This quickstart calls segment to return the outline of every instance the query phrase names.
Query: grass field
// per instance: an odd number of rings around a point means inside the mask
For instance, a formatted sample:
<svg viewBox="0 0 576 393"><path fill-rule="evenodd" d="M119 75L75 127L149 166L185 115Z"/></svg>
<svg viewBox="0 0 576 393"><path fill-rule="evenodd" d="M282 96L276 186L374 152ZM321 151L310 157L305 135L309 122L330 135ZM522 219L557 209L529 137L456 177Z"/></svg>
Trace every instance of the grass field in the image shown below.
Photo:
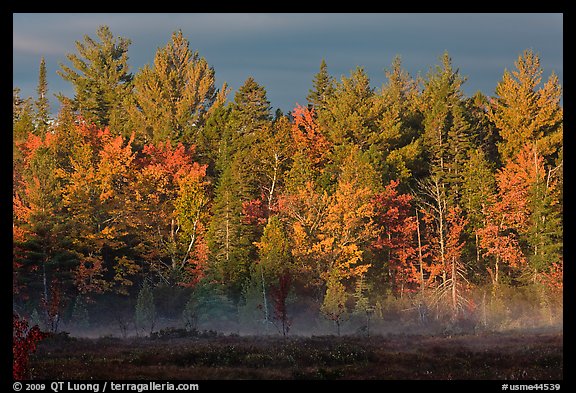
<svg viewBox="0 0 576 393"><path fill-rule="evenodd" d="M276 336L205 336L193 337L129 338L125 339L108 337L94 339L59 336L50 338L41 343L30 361L32 379L153 379L157 380L256 379L398 379L403 380L426 379L448 380L452 379L563 380L563 332L528 332L522 333L488 333L473 335L443 336L425 335L393 335L368 337L352 336L337 337L331 336L294 337L283 338Z"/></svg>

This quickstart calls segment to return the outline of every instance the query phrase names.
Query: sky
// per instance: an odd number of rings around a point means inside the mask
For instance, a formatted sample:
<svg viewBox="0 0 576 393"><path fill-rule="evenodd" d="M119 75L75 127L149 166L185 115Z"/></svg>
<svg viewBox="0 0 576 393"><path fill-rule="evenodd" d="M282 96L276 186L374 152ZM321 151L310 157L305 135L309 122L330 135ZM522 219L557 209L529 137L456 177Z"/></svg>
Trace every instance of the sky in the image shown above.
<svg viewBox="0 0 576 393"><path fill-rule="evenodd" d="M463 86L464 96L472 96L477 90L492 97L505 69L514 70L514 63L524 50L531 49L540 56L545 81L553 70L563 83L563 13L460 14L456 13L423 14L345 13L194 13L120 13L116 14L90 13L13 13L13 86L21 88L21 97L36 97L40 59L43 55L46 60L51 113L57 113L60 105L54 95L60 92L69 97L74 95L73 87L56 73L60 63L70 65L65 54L76 53L75 42L82 41L85 35L95 38L99 26L108 25L114 36L129 38L132 42L128 50L130 70L135 73L146 64L152 64L156 51L168 43L174 31L181 30L190 43L190 48L197 51L215 69L217 88L225 82L233 89L228 100L232 100L236 91L250 75L265 88L273 109L279 108L286 113L298 103L304 106L322 59L326 60L328 72L338 80L348 75L358 66L363 67L370 78L371 86L379 90L386 81L385 71L390 68L394 57L400 55L404 69L414 77L419 74L425 76L436 65L440 64L440 57L446 50L452 59L452 63L467 80Z"/></svg>

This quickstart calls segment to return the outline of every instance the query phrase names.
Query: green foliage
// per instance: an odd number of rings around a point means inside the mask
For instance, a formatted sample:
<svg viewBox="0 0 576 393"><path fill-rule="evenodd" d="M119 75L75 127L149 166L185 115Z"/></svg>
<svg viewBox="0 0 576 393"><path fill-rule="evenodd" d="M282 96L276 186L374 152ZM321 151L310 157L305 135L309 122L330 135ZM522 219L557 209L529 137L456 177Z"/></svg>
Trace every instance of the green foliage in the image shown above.
<svg viewBox="0 0 576 393"><path fill-rule="evenodd" d="M156 322L156 308L152 289L146 280L138 294L135 310L135 322L137 331L142 331L146 334L150 334L153 332Z"/></svg>
<svg viewBox="0 0 576 393"><path fill-rule="evenodd" d="M226 288L221 284L216 283L210 278L205 278L196 285L192 294L184 309L183 314L187 329L191 330L196 329L214 328L221 329L226 329L237 322L237 311L234 305L226 294Z"/></svg>
<svg viewBox="0 0 576 393"><path fill-rule="evenodd" d="M270 103L267 98L265 88L256 82L253 77L249 77L238 90L235 95L232 110L232 117L233 127L238 134L243 135L257 133L260 129L271 121L271 110Z"/></svg>
<svg viewBox="0 0 576 393"><path fill-rule="evenodd" d="M72 322L77 328L82 329L87 329L90 325L90 320L87 305L84 299L81 295L77 295L74 302L71 318Z"/></svg>
<svg viewBox="0 0 576 393"><path fill-rule="evenodd" d="M195 143L205 123L207 116L224 101L227 93L227 87L225 83L220 92L214 87L215 77L214 69L210 67L205 59L200 57L197 51L190 50L188 41L183 36L182 31L173 32L170 42L163 48L158 49L155 56L153 66L146 65L136 76L134 80L134 105L131 109L132 122L140 138L146 143L170 140L174 143L183 142L189 145Z"/></svg>
<svg viewBox="0 0 576 393"><path fill-rule="evenodd" d="M100 26L97 30L98 41L85 34L83 42L76 41L76 49L79 54L68 54L67 57L73 67L62 64L57 72L64 80L73 84L75 94L72 100L74 110L81 114L88 122L92 122L101 127L110 126L114 132L121 133L126 123L127 114L124 108L132 88L133 75L129 72L128 57L128 48L131 43L129 39L119 37L115 38L108 26ZM62 103L66 98L61 93L58 97Z"/></svg>
<svg viewBox="0 0 576 393"><path fill-rule="evenodd" d="M375 122L377 111L374 105L374 92L370 85L370 80L363 68L358 67L347 77L342 77L341 82L337 82L334 93L329 97L326 104L327 110L319 112L319 120L322 127L328 131L331 140L335 145L346 144L356 144L363 150L368 149L371 142L378 133Z"/></svg>
<svg viewBox="0 0 576 393"><path fill-rule="evenodd" d="M39 79L37 90L38 97L35 102L36 112L36 135L44 136L48 129L49 123L50 110L48 96L48 89L46 77L46 65L44 57L42 57L40 62Z"/></svg>
<svg viewBox="0 0 576 393"><path fill-rule="evenodd" d="M337 334L340 336L342 322L348 317L348 311L346 305L348 296L344 286L335 272L332 271L327 282L326 291L321 308L322 312L326 318L334 322L337 328Z"/></svg>
<svg viewBox="0 0 576 393"><path fill-rule="evenodd" d="M334 92L334 78L329 75L327 69L327 65L324 58L322 59L319 72L314 76L313 85L313 89L310 89L306 99L318 112L327 109L327 104Z"/></svg>
<svg viewBox="0 0 576 393"><path fill-rule="evenodd" d="M553 71L548 80L541 87L543 69L541 68L539 56L531 50L525 50L515 62L516 70L511 72L505 70L503 77L496 87L496 97L489 108L488 115L499 130L502 140L497 145L503 161L512 159L525 143L535 142L539 150L549 165L557 158L562 145L563 121L563 110L560 104L562 92L557 75Z"/></svg>
<svg viewBox="0 0 576 393"><path fill-rule="evenodd" d="M256 266L249 281L245 283L242 293L242 299L238 307L238 314L240 326L251 334L257 334L268 333L271 327L272 309L268 300L267 285L262 279L263 277L260 273L260 266Z"/></svg>

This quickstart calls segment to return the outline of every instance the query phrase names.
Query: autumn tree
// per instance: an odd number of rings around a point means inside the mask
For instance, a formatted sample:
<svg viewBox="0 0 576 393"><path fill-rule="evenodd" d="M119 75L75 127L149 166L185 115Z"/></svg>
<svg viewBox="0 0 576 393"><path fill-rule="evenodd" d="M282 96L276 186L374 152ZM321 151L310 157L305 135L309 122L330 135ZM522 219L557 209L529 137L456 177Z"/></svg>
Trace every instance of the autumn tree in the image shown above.
<svg viewBox="0 0 576 393"><path fill-rule="evenodd" d="M536 281L541 272L546 272L561 259L562 245L561 235L562 229L556 184L552 167L546 170L543 157L538 152L536 146L527 143L513 160L508 162L496 175L498 192L494 203L486 207L488 220L485 229L486 254L495 256L495 270L501 258L514 268L528 267L527 278L531 281ZM493 243L497 241L504 242L507 247Z"/></svg>
<svg viewBox="0 0 576 393"><path fill-rule="evenodd" d="M71 67L60 63L60 68L57 72L64 80L72 83L75 93L72 99L72 108L83 116L90 123L94 123L99 127L110 127L113 132L118 133L123 132L127 117L125 107L128 98L132 90L132 76L128 62L128 49L131 42L128 38L114 37L108 26L100 26L97 30L97 40L85 34L83 42L76 41L77 54L68 54L67 58L71 63ZM59 93L58 97L62 103L67 98ZM124 130L127 135L132 131Z"/></svg>
<svg viewBox="0 0 576 393"><path fill-rule="evenodd" d="M210 112L223 103L228 92L225 83L220 91L215 88L215 71L198 52L190 50L188 41L183 35L181 30L172 34L171 40L167 45L156 52L153 65L145 65L134 78L134 105L130 110L132 121L139 137L146 143L165 141L169 140L173 143L183 142L188 145L194 144Z"/></svg>
<svg viewBox="0 0 576 393"><path fill-rule="evenodd" d="M452 321L463 315L466 310L470 308L470 301L466 295L468 284L466 265L462 259L462 251L465 244L463 237L464 230L467 220L462 215L462 210L457 206L449 209L446 219L446 222L448 227L446 235L446 264L444 268L446 272L446 279L435 289L433 303L439 304L449 305Z"/></svg>
<svg viewBox="0 0 576 393"><path fill-rule="evenodd" d="M271 295L274 314L274 319L280 323L280 330L284 337L288 334L291 324L291 320L288 315L287 302L288 296L291 288L292 280L292 273L286 268L283 273L279 276L277 285L273 285L271 288Z"/></svg>
<svg viewBox="0 0 576 393"><path fill-rule="evenodd" d="M191 285L200 279L207 257L206 238L208 207L208 183L206 179L206 166L193 161L193 148L186 148L182 143L173 147L170 141L146 145L138 162L139 170L136 175L132 190L133 199L129 201L130 223L141 237L137 248L161 283L169 286L182 285Z"/></svg>
<svg viewBox="0 0 576 393"><path fill-rule="evenodd" d="M330 272L327 280L326 291L321 307L321 311L327 319L333 321L337 328L337 333L340 337L342 323L346 319L348 312L346 306L347 298L346 289L340 280L338 272Z"/></svg>
<svg viewBox="0 0 576 393"><path fill-rule="evenodd" d="M325 295L324 290L329 274L336 275L339 280L353 281L368 270L369 264L363 262L363 248L367 246L374 235L374 231L372 198L377 182L377 175L359 149L352 149L346 161L340 168L338 181L332 195L310 181L293 191L282 196L280 203L280 215L287 224L295 266L307 288L315 288L317 297Z"/></svg>
<svg viewBox="0 0 576 393"><path fill-rule="evenodd" d="M292 164L286 174L286 188L289 193L300 187L305 186L310 181L319 183L325 189L333 182L326 168L332 161L331 153L333 147L321 129L316 116L315 110L302 107L297 105L293 110L292 115L294 119L291 129L291 145L294 152L292 159Z"/></svg>
<svg viewBox="0 0 576 393"><path fill-rule="evenodd" d="M126 206L131 197L130 186L132 181L134 156L131 145L132 139L126 140L121 136L113 136L109 128L101 129L96 126L81 123L73 129L75 144L70 150L70 168L62 167L56 172L63 183L62 192L63 203L68 220L75 228L73 249L80 263L76 271L76 285L81 293L100 293L112 288L113 284L118 284L117 290L122 291L122 287L131 285L131 280L126 281L128 277L135 274L138 269L136 265L126 259L126 236L128 229L125 219L128 213Z"/></svg>
<svg viewBox="0 0 576 393"><path fill-rule="evenodd" d="M423 284L424 275L427 269L423 262L418 260L416 255L418 251L415 236L417 223L412 206L413 195L407 194L400 194L397 189L399 182L391 181L382 192L377 193L373 199L375 212L374 219L377 230L377 234L371 246L379 252L378 259L382 261L382 266L374 266L375 270L380 270L379 280L386 280L390 277L393 288L401 295L407 291ZM385 281L380 284L385 286Z"/></svg>
<svg viewBox="0 0 576 393"><path fill-rule="evenodd" d="M513 159L517 153L528 142L536 143L537 149L544 157L548 165L552 165L557 157L562 144L563 124L563 110L560 103L562 93L556 73L552 72L547 81L540 87L543 71L540 64L540 57L531 50L525 50L518 58L515 64L516 70L510 72L506 70L501 81L496 86L496 96L491 102L488 113L489 117L498 128L502 141L497 145L503 161Z"/></svg>
<svg viewBox="0 0 576 393"><path fill-rule="evenodd" d="M30 132L26 141L18 146L23 155L22 176L13 188L13 228L15 244L14 262L14 286L18 294L33 301L44 311L43 316L47 325L57 327L56 319L65 296L61 296L61 285L69 286L76 261L70 250L70 240L69 223L64 214L61 190L62 184L56 173L58 169L56 164L55 147L58 143L56 135L48 133L41 137Z"/></svg>

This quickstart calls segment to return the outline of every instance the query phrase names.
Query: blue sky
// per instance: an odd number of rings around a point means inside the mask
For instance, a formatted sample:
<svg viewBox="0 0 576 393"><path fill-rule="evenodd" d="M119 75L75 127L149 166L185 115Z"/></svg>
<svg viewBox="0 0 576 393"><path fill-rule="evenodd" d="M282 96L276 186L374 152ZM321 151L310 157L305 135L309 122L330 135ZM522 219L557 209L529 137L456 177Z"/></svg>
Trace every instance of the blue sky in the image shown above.
<svg viewBox="0 0 576 393"><path fill-rule="evenodd" d="M400 55L404 68L413 75L424 75L439 62L439 57L447 50L459 72L469 80L463 85L464 94L468 96L479 90L491 96L505 69L514 70L514 60L526 49L531 49L540 55L545 80L553 70L563 82L563 13L522 14L446 14L318 13L304 14L264 13L248 14L153 14L111 14L93 13L73 14L51 13L47 14L17 13L13 15L13 86L21 88L22 97L35 96L40 58L46 57L49 93L61 92L73 96L73 88L56 74L60 63L69 64L65 54L75 52L75 41L82 41L85 34L95 38L98 25L108 25L114 35L129 38L132 42L128 54L132 72L153 61L156 50L166 45L174 31L181 29L191 46L215 68L218 88L226 81L233 90L229 99L250 75L265 87L273 108L279 108L286 112L292 109L296 103L305 104L307 95L322 58L326 60L330 74L339 79L358 66L364 67L374 88L380 88L385 81L385 70L389 68L394 56ZM58 100L50 94L53 114L59 110Z"/></svg>

